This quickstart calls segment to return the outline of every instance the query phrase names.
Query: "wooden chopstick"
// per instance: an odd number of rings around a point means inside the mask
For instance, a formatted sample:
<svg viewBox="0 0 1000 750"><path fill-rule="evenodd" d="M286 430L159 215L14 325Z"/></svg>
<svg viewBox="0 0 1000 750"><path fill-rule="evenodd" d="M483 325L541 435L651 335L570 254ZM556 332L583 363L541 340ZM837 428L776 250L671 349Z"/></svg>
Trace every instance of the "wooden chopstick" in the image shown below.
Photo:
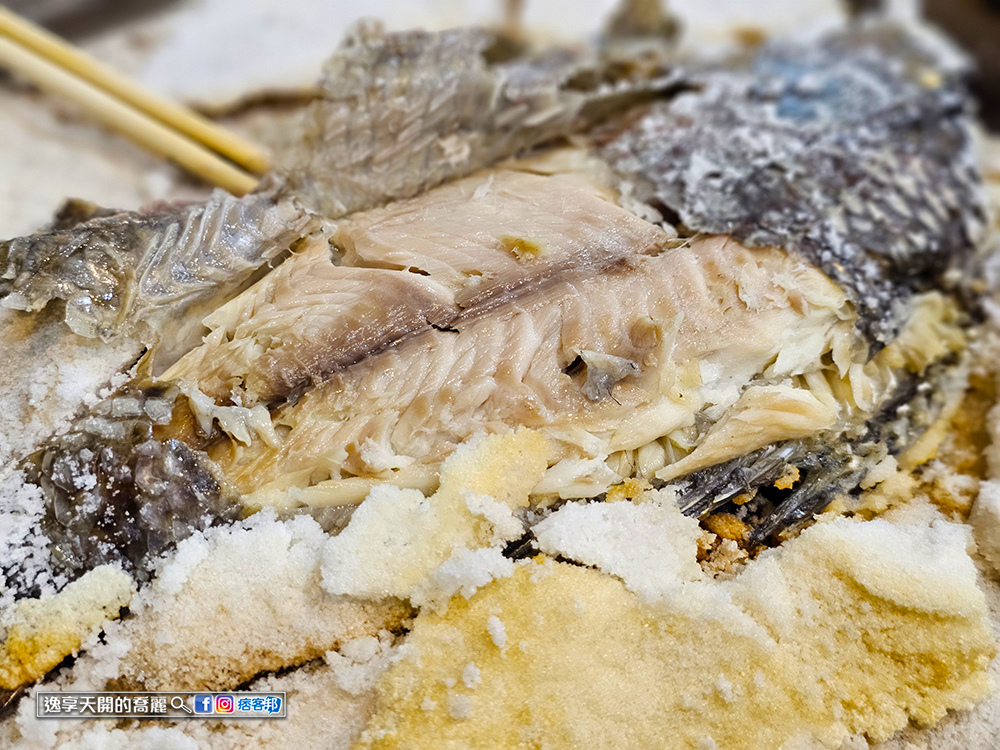
<svg viewBox="0 0 1000 750"><path fill-rule="evenodd" d="M19 72L44 91L65 97L75 102L108 127L120 131L151 151L174 161L190 172L236 195L244 195L257 185L257 179L188 138L69 73L48 60L18 45L7 37L0 36L0 64Z"/></svg>
<svg viewBox="0 0 1000 750"><path fill-rule="evenodd" d="M25 76L41 89L71 99L110 128L119 130L150 150L174 161L184 168L210 182L238 195L247 193L256 185L257 179L211 152L210 148L253 173L260 174L267 170L269 159L262 149L175 102L144 89L116 71L74 48L59 38L0 6L0 63Z"/></svg>

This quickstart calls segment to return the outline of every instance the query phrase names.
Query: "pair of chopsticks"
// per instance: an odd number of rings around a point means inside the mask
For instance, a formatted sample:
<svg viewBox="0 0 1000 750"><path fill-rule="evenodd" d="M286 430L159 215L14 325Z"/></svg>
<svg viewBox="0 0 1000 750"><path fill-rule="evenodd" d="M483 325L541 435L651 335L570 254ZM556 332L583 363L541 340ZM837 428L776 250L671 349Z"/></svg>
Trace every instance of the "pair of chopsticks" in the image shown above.
<svg viewBox="0 0 1000 750"><path fill-rule="evenodd" d="M212 122L186 107L148 90L54 35L0 6L0 65L18 73L46 92L68 98L106 126L121 132L149 150L174 162L187 171L236 195L244 195L252 190L268 167L268 155L260 148Z"/></svg>

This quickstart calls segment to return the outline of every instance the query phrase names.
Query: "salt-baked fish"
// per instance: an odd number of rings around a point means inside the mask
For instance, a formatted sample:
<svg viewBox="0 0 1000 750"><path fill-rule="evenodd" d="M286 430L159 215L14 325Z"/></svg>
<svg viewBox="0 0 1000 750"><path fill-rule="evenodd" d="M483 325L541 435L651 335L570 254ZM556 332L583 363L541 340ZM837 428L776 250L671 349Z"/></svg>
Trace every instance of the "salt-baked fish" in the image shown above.
<svg viewBox="0 0 1000 750"><path fill-rule="evenodd" d="M11 353L16 362L31 361L34 368L0 366L23 408L0 419L10 444L0 441L0 465L20 457L71 417L77 404L66 403L55 389L42 395L38 383L53 380L49 372L77 356L95 364L105 382L149 348L159 370L199 339L202 317L246 285L258 270L280 259L294 242L318 228L319 220L299 205L302 201L331 217L409 195L551 138L607 118L610 113L669 85L671 78L656 55L627 61L607 59L589 48L553 50L532 58L490 62L500 49L491 36L478 30L431 35L420 32L387 36L362 23L332 59L321 86L325 95L313 105L292 151L283 161L290 165L277 185L267 181L254 195L238 200L220 193L205 205L154 208L141 214L86 210L73 221L66 221L40 234L0 244L0 297L5 310L41 310L60 318L59 304L73 333L103 341L84 341L45 319L4 312ZM452 74L448 79L439 77L443 65Z"/></svg>
<svg viewBox="0 0 1000 750"><path fill-rule="evenodd" d="M548 471L533 492L538 503L600 496L631 477L677 486L684 510L701 515L737 497L760 542L856 486L874 463L908 448L963 386L972 308L947 275L974 257L984 216L959 77L900 31L845 31L808 46L785 45L733 63L664 73L661 62L622 70L620 61L584 65L572 54L488 64L480 32L355 36L335 57L284 188L333 224L306 238L306 224L280 223L281 248L300 238L288 260L203 319L210 332L162 373L136 378L35 452L21 467L45 492L47 511L42 523L57 563L72 575L104 562L122 563L141 579L149 559L197 528L225 522L269 504L291 513L353 507L375 483L434 490L443 458L474 434L530 426L549 439ZM116 243L158 246L125 233L88 251L96 228L120 226L111 216L56 234L6 244L8 303L34 310L54 298L67 300L67 321L84 333L107 335L122 323L157 322L191 275L195 297L218 286L200 241L192 245L191 268L143 259L137 266ZM132 282L134 267L169 276L163 292ZM256 248L246 273L269 259ZM345 515L336 511L327 524L335 531ZM496 162L541 145L518 161ZM238 248L243 228L227 227ZM790 496L768 495L775 482Z"/></svg>

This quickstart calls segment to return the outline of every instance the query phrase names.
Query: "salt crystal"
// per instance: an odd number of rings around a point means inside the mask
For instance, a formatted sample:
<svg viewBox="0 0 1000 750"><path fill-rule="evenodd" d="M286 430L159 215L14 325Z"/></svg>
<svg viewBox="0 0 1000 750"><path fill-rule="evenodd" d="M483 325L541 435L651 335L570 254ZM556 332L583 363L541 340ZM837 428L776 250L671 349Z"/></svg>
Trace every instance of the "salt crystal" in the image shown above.
<svg viewBox="0 0 1000 750"><path fill-rule="evenodd" d="M650 600L658 599L666 592L675 590L681 582L700 578L701 572L696 560L698 539L700 528L696 520L685 517L673 506L656 503L575 503L568 503L532 528L540 549L552 556L560 555L588 565L592 565L621 578L629 588Z"/></svg>
<svg viewBox="0 0 1000 750"><path fill-rule="evenodd" d="M449 698L449 713L452 718L458 720L463 720L467 719L471 716L472 708L472 701L471 697L464 695L454 695Z"/></svg>
<svg viewBox="0 0 1000 750"><path fill-rule="evenodd" d="M507 634L506 629L502 621L496 615L490 615L487 621L487 631L497 648L503 649L507 642Z"/></svg>
<svg viewBox="0 0 1000 750"><path fill-rule="evenodd" d="M481 683L481 671L474 662L471 662L464 668L462 676L463 683L466 687L471 689L474 688Z"/></svg>

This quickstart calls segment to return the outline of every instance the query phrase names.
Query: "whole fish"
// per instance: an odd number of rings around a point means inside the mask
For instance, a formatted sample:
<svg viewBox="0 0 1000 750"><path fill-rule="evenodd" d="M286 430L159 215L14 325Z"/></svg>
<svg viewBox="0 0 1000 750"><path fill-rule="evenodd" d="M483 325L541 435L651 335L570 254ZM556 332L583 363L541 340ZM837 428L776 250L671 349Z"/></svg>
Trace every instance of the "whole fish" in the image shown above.
<svg viewBox="0 0 1000 750"><path fill-rule="evenodd" d="M206 312L203 340L175 336L155 372L148 368L33 452L19 467L45 492L44 528L55 565L73 576L104 562L121 563L142 581L151 559L193 531L271 506L285 513L315 513L335 532L376 483L434 491L443 458L474 435L530 426L549 438L548 471L533 492L539 505L602 495L631 477L676 487L684 511L699 516L738 500L758 543L823 508L835 495L853 492L875 463L906 451L963 390L976 307L953 273L969 269L981 245L985 211L971 140L969 104L958 74L901 28L853 28L805 45L787 42L723 63L671 64L656 54L629 62L594 51L564 50L495 62L482 31L384 34L361 28L328 64L323 96L306 115L303 133L273 191L152 216L109 216L0 245L5 306L34 311L62 299L67 323L80 335L113 338L125 331L161 328L174 316ZM241 292L251 278L287 250L286 260ZM5 575L28 594L32 585L7 569Z"/></svg>

